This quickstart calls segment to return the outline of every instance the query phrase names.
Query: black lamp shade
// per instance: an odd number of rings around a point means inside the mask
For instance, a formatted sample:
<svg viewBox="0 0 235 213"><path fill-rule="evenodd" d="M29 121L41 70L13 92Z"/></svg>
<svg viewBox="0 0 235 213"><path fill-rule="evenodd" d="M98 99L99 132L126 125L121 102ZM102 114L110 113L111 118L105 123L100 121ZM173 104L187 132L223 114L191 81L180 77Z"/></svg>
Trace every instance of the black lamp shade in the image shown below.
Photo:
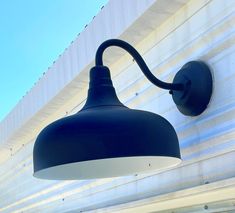
<svg viewBox="0 0 235 213"><path fill-rule="evenodd" d="M68 180L69 179L89 179L111 177L136 174L144 172L162 169L174 166L181 162L179 145L177 136L175 131L171 124L164 118L156 114L150 112L130 109L123 105L118 99L112 84L109 71L107 67L97 66L91 69L90 76L90 84L87 101L83 109L74 115L63 118L54 122L43 129L37 138L34 147L33 155L34 167L34 176L39 178L46 179Z"/></svg>

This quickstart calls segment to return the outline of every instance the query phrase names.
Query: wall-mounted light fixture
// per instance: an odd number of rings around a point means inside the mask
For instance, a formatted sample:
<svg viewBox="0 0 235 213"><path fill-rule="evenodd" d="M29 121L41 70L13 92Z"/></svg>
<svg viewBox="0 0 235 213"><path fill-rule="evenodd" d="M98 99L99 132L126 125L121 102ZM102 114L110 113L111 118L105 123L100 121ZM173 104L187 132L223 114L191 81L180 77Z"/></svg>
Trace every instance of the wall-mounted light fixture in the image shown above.
<svg viewBox="0 0 235 213"><path fill-rule="evenodd" d="M55 179L59 180L72 179L88 179L120 176L134 174L172 167L180 163L181 159L178 139L175 131L171 124L165 119L159 115L150 112L130 109L122 104L118 99L111 81L109 69L103 65L102 56L105 49L110 46L118 46L130 53L137 63L146 77L155 85L161 88L169 90L179 111L185 115L192 116L196 116L202 113L206 108L209 102L212 92L212 78L211 73L207 65L200 61L192 61L185 64L178 72L174 78L173 83L166 83L159 80L151 73L146 64L138 52L129 44L121 40L115 39L105 41L99 47L96 54L96 66L91 69L90 74L90 81L87 101L85 105L77 114L60 119L54 122L43 129L37 138L34 147L33 155L34 167L34 176L43 179Z"/></svg>

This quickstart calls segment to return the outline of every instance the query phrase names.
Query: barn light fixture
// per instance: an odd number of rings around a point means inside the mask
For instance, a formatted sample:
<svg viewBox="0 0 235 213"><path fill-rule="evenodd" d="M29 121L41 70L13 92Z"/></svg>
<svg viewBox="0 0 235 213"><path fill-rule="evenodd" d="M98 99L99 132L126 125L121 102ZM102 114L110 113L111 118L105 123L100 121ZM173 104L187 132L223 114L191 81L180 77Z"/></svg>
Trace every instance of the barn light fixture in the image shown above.
<svg viewBox="0 0 235 213"><path fill-rule="evenodd" d="M66 180L73 179L87 179L111 177L128 175L168 168L179 164L181 160L178 138L174 129L168 121L159 115L150 112L130 109L122 104L118 99L111 80L109 69L103 65L102 56L105 49L111 46L117 46L122 48L129 52L135 60L146 77L155 85L161 88L169 90L179 111L185 115L192 116L196 116L202 113L206 108L209 102L212 91L212 78L211 73L207 65L201 61L192 61L185 64L179 71L174 78L173 83L166 83L159 80L151 73L146 64L138 52L129 44L124 41L116 39L112 39L106 41L99 46L96 55L96 66L91 69L90 74L90 81L87 101L85 105L77 114L60 119L45 127L38 136L35 143L33 152L34 170L34 176L39 178L46 179Z"/></svg>

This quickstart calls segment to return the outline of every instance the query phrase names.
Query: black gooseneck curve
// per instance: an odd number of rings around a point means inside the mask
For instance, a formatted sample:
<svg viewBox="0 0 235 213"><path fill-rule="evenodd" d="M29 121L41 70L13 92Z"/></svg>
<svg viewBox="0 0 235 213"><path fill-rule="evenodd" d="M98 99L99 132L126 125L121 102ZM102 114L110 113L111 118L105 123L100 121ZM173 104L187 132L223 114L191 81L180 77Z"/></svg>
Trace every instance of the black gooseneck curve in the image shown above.
<svg viewBox="0 0 235 213"><path fill-rule="evenodd" d="M184 84L180 83L167 83L160 80L154 76L151 72L143 59L136 49L128 43L122 40L118 39L111 39L104 41L98 48L96 54L95 60L96 66L103 66L103 62L102 57L105 50L107 48L111 46L116 46L121 48L127 51L135 60L146 77L147 79L155 85L161 88L169 90L176 90L180 91L184 90Z"/></svg>

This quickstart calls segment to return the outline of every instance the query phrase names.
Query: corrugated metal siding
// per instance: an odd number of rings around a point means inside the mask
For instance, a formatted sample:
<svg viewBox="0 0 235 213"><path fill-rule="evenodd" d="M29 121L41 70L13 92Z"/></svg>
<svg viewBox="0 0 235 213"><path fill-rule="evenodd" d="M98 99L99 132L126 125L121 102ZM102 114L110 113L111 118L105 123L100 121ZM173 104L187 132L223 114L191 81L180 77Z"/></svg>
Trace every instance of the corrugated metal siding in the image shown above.
<svg viewBox="0 0 235 213"><path fill-rule="evenodd" d="M99 19L95 19L84 31L84 37L78 37L44 76L29 93L26 97L29 103L34 102L28 112L32 117L24 115L26 112L17 106L14 112L1 125L1 141L5 148L0 151L10 158L0 165L0 212L77 212L95 209L111 212L139 212L162 211L168 209L190 205L195 205L224 200L235 200L235 167L233 162L235 158L235 63L235 0L192 0L182 7L184 1L172 1L171 7L167 7L166 1L125 1L112 1L107 8L100 13L101 20L111 17L111 5L121 11L126 2L131 5L126 6L126 18L123 22L116 17L113 26L121 26L116 28L109 28L109 23L104 24L106 36L102 37L99 33L93 38L89 32L98 32ZM59 117L74 113L83 106L86 96L88 67L93 59L96 47L108 35L117 35L131 42L132 36L136 37L133 42L146 61L153 73L161 79L170 82L179 68L189 60L200 59L205 60L210 66L213 72L214 80L214 90L212 99L207 110L200 116L193 118L184 116L178 112L168 92L154 87L144 77L130 57L115 49L106 51L116 56L106 60L112 71L114 84L122 101L130 107L147 110L160 114L169 120L175 128L179 137L183 161L179 167L160 173L110 179L87 181L49 181L39 180L32 177L32 147L38 131L48 122ZM156 23L148 24L149 17L155 18L160 16L167 18L158 27ZM13 117L20 113L26 117L23 125ZM41 111L35 104L35 93L41 102ZM26 130L23 134L17 132L20 128ZM90 38L92 43L86 43ZM118 15L115 11L114 17ZM140 15L138 19L133 18Z"/></svg>

